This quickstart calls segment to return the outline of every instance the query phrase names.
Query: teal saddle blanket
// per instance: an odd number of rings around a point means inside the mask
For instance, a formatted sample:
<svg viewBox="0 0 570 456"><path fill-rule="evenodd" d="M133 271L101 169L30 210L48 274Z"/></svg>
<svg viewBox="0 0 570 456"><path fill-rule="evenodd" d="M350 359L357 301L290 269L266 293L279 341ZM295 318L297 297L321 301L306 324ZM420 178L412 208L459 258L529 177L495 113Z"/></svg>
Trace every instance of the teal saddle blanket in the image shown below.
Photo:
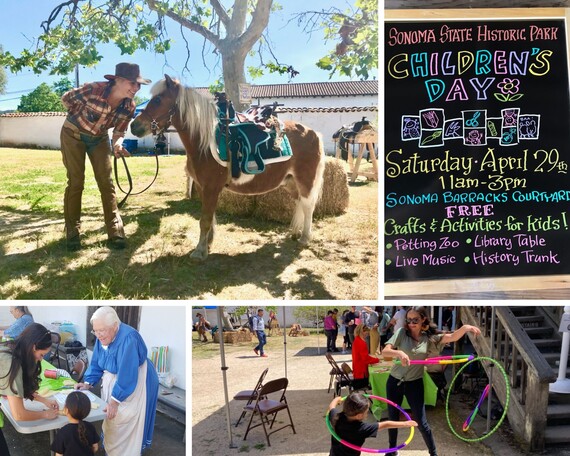
<svg viewBox="0 0 570 456"><path fill-rule="evenodd" d="M224 121L220 120L215 132L219 158L222 162L228 163L231 154L232 177L237 178L240 173L249 174L259 174L265 170L266 165L290 159L292 155L292 151L289 140L279 127L260 127L260 123L249 121L247 117L240 113L236 113L236 117L226 126ZM273 126L280 121L273 117ZM240 122L236 119L243 120Z"/></svg>

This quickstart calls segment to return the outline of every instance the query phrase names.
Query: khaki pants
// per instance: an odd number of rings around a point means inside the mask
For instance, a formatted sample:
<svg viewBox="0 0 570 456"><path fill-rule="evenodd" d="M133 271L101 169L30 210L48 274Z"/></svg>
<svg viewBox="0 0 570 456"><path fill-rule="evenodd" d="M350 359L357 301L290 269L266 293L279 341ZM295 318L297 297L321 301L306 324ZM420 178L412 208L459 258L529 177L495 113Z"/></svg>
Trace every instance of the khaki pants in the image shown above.
<svg viewBox="0 0 570 456"><path fill-rule="evenodd" d="M110 157L111 151L110 143L107 134L97 137L81 133L77 127L66 120L61 131L60 137L63 163L66 168L68 181L64 196L64 213L66 237L69 239L79 235L81 212L81 201L85 178L85 155L87 154L92 165L95 177L101 196L105 222L109 238L124 237L123 223L118 210L115 189L111 175L112 169Z"/></svg>

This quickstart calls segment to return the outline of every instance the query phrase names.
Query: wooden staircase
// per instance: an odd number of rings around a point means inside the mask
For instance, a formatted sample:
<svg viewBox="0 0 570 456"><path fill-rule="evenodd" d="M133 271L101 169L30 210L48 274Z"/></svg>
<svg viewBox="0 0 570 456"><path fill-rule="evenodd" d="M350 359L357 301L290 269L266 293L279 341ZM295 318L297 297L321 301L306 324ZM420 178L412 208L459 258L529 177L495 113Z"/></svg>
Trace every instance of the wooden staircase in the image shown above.
<svg viewBox="0 0 570 456"><path fill-rule="evenodd" d="M562 336L558 331L559 327L560 316L550 308L532 306L534 307L514 307L510 308L526 333L551 367L555 376L558 377ZM547 411L547 423L545 433L545 446L551 445L570 444L570 394L549 393ZM570 377L570 363L567 363L566 376Z"/></svg>
<svg viewBox="0 0 570 456"><path fill-rule="evenodd" d="M546 447L557 445L570 445L570 394L549 393L549 386L558 376L562 337L558 330L563 307L526 306L496 307L496 329L494 342L491 347L490 329L491 325L491 307L461 307L461 322L479 326L484 336L473 343L480 356L489 356L492 348L494 358L500 361L508 375L511 389L511 398L509 406L508 417L514 432L527 444L529 451L542 450ZM506 387L494 386L503 405L506 395ZM570 361L565 375L570 379Z"/></svg>

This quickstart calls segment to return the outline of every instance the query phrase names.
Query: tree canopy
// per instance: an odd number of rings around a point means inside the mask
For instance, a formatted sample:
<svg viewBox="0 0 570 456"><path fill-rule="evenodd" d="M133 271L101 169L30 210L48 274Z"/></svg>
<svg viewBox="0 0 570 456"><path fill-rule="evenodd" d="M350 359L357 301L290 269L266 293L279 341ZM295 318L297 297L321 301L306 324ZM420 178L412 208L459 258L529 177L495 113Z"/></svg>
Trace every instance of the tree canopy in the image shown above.
<svg viewBox="0 0 570 456"><path fill-rule="evenodd" d="M89 67L98 64L104 57L99 50L100 44L115 43L123 54L131 55L138 49L167 55L172 43L166 27L179 26L188 49L187 33L197 34L203 39L202 62L206 53L218 55L222 68L222 79L229 99L239 100L239 84L246 82L245 60L247 56L257 52L262 62L257 67L248 69L250 76L259 76L263 71L276 72L294 77L297 72L292 65L277 60L264 33L271 13L281 7L272 0L235 0L222 5L222 0L102 0L96 3L88 0L61 0L41 25L42 32L34 48L22 50L19 56L8 52L0 52L0 64L15 73L27 67L38 73L48 71L52 74L69 74L76 64ZM356 75L366 80L369 68L377 68L378 25L376 0L356 0L353 10L344 12L334 8L321 12L307 13L315 30L324 28L325 38L337 41L341 30L341 47L321 59L316 65L335 74ZM263 60L264 50L271 58ZM187 68L190 57L188 50Z"/></svg>
<svg viewBox="0 0 570 456"><path fill-rule="evenodd" d="M17 108L17 112L62 112L66 110L61 101L61 96L51 87L45 83L41 83L39 86L27 95L23 95ZM62 87L62 80L58 83L54 84L56 91Z"/></svg>
<svg viewBox="0 0 570 456"><path fill-rule="evenodd" d="M338 42L335 48L317 62L318 67L329 72L330 78L336 73L350 77L356 76L363 80L369 79L371 70L378 70L378 0L356 0L353 9L342 11L335 7L318 12L314 11L309 11L298 15L298 21L305 24L305 31L312 33L318 30L323 30L325 39Z"/></svg>
<svg viewBox="0 0 570 456"><path fill-rule="evenodd" d="M84 66L94 66L104 58L98 50L100 44L115 43L123 54L131 55L138 49L161 54L166 54L172 45L167 29L167 19L178 25L186 41L185 33L192 32L199 35L213 47L213 51L204 45L204 52L212 51L220 57L224 82L229 98L235 100L239 98L238 84L245 82L245 60L266 29L274 0L236 0L227 8L218 0L102 0L96 3L86 0L62 0L42 24L43 33L39 37L35 49L24 49L18 57L8 52L0 54L0 64L10 68L14 73L28 67L37 73L49 71L53 74L69 74L76 64Z"/></svg>

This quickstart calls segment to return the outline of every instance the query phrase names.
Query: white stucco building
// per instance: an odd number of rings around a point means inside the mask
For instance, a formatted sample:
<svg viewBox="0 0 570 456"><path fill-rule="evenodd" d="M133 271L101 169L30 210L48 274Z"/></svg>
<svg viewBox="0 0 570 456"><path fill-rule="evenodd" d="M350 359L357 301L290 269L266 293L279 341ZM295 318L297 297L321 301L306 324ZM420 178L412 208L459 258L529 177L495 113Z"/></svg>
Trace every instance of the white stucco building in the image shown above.
<svg viewBox="0 0 570 456"><path fill-rule="evenodd" d="M278 115L281 120L294 120L322 133L326 153L334 154L335 143L332 139L332 134L343 125L358 121L365 117L374 124L378 126L378 81L347 81L345 82L330 82L264 85L254 85L250 88L254 104L269 104L275 102L285 105L279 108ZM0 147L22 147L60 149L59 135L66 113L11 113L0 115ZM125 139L137 139L139 148L151 149L155 146L152 137L136 138L128 132ZM183 147L177 133L170 133L169 138L171 151L182 151ZM207 88L196 88L200 93L208 94Z"/></svg>

